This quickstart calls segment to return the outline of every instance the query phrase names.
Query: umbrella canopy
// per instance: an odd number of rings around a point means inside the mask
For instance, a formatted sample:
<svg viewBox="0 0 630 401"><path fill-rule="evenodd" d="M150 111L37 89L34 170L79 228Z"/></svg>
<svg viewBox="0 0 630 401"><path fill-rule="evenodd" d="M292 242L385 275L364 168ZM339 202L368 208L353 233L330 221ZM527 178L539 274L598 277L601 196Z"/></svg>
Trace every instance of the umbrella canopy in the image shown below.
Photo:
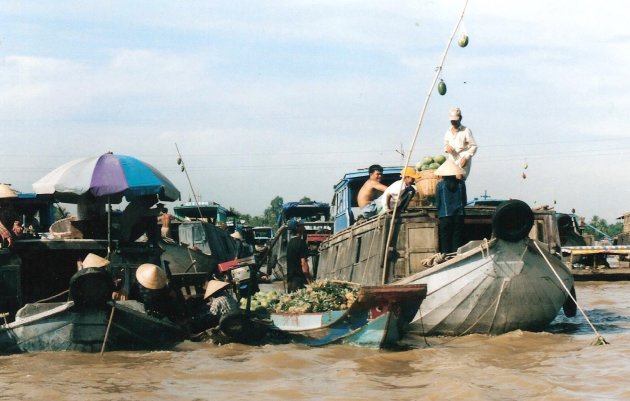
<svg viewBox="0 0 630 401"><path fill-rule="evenodd" d="M160 200L167 201L173 201L180 198L180 193L170 180L151 165L130 156L107 153L100 156L83 158L70 161L57 168L33 184L33 188L37 194L53 194L55 198L62 202L76 203L81 196L89 192L96 197L110 197L110 201L116 203L122 201L123 196L129 201L136 197L148 195L157 195Z"/></svg>

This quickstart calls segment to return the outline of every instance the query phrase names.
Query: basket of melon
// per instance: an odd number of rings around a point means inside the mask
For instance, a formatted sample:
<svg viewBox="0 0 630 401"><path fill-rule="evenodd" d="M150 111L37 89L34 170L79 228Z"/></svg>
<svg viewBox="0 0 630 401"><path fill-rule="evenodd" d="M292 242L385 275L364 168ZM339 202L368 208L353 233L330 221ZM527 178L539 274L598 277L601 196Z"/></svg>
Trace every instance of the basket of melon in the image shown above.
<svg viewBox="0 0 630 401"><path fill-rule="evenodd" d="M416 187L421 197L431 197L435 195L435 191L438 180L434 173L437 168L446 160L445 156L440 154L433 157L431 156L425 156L422 161L417 163L415 168L418 172L420 177L416 183Z"/></svg>

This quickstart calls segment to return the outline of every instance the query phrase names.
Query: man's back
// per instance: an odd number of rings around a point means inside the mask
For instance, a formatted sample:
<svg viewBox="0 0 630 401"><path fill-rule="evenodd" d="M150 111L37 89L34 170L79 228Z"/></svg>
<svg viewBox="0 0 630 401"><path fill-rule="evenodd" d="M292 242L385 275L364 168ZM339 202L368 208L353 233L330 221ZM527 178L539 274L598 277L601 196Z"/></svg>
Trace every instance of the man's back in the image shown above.
<svg viewBox="0 0 630 401"><path fill-rule="evenodd" d="M359 192L357 196L357 202L359 207L362 208L375 199L378 198L387 187L379 181L371 178L364 183Z"/></svg>

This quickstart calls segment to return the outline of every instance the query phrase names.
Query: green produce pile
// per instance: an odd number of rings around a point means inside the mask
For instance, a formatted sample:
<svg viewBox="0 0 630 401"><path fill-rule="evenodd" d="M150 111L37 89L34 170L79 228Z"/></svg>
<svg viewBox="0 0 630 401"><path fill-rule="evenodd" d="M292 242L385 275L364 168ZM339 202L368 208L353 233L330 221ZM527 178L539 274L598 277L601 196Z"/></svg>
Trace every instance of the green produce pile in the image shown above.
<svg viewBox="0 0 630 401"><path fill-rule="evenodd" d="M304 288L289 294L280 293L275 291L265 292L258 292L253 296L251 301L250 310L258 314L262 315L269 312L281 312L298 313L321 312L333 310L343 310L348 309L357 298L358 288L348 283L338 282L333 282L325 280L318 280ZM241 309L246 309L246 298L242 298L240 302Z"/></svg>
<svg viewBox="0 0 630 401"><path fill-rule="evenodd" d="M333 282L325 280L318 280L304 288L293 293L281 295L280 301L275 307L275 312L305 313L312 312L323 312L333 310L343 310L348 309L357 298L358 288L348 283Z"/></svg>
<svg viewBox="0 0 630 401"><path fill-rule="evenodd" d="M417 163L415 167L417 171L433 170L438 168L446 159L445 155L440 154L433 157L431 156L425 156L421 161Z"/></svg>
<svg viewBox="0 0 630 401"><path fill-rule="evenodd" d="M252 311L263 314L269 311L269 310L273 310L275 306L279 301L282 294L276 291L272 291L264 292L260 291L260 292L255 293L251 300L250 309ZM240 301L240 305L241 309L246 310L247 298L243 297Z"/></svg>

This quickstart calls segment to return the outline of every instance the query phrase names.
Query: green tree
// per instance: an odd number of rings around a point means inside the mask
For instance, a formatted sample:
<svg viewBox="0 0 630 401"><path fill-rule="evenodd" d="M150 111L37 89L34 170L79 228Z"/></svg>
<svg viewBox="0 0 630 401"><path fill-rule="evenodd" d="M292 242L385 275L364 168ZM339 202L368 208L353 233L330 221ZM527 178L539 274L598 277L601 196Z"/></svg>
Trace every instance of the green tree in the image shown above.
<svg viewBox="0 0 630 401"><path fill-rule="evenodd" d="M618 222L619 223L610 224L605 220L596 215L595 214L585 228L585 232L594 236L597 240L601 240L605 237L613 238L622 232L623 227L622 223Z"/></svg>

